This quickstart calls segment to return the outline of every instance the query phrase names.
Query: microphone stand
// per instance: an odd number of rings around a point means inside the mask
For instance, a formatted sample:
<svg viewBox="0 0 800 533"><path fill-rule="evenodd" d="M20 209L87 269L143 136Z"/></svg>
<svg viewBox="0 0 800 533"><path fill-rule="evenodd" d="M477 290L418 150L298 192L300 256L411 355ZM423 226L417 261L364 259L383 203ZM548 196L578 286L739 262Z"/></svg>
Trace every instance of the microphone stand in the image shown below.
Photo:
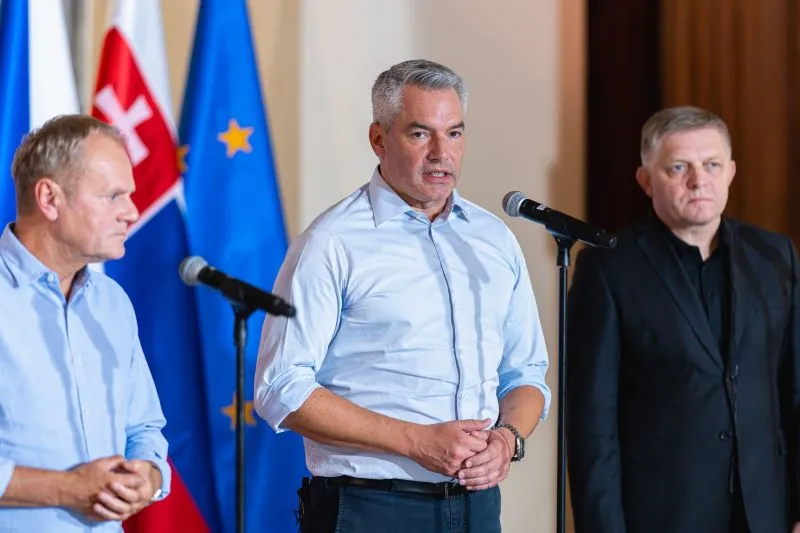
<svg viewBox="0 0 800 533"><path fill-rule="evenodd" d="M558 453L557 500L557 533L564 533L566 521L566 452L565 448L566 438L565 420L566 416L566 357L567 335L567 304L568 270L570 263L570 251L576 241L556 232L551 231L557 245L557 264L559 271L559 318L558 351L558 432L557 445Z"/></svg>
<svg viewBox="0 0 800 533"><path fill-rule="evenodd" d="M245 356L247 340L247 320L257 309L263 309L269 314L276 314L284 316L294 316L295 311L292 306L278 298L252 286L230 277L208 266L206 261L198 256L184 258L179 267L179 274L184 283L191 286L201 282L219 290L232 306L235 315L233 338L236 349L236 388L234 405L235 411L235 517L235 532L241 533L245 532L245 410L246 401L245 384ZM202 270L210 270L212 275L201 281Z"/></svg>
<svg viewBox="0 0 800 533"><path fill-rule="evenodd" d="M522 216L543 225L553 237L557 245L557 255L556 260L559 271L559 321L558 344L558 381L557 462L557 533L564 533L566 522L566 430L567 344L568 268L570 264L570 252L576 241L581 240L590 246L612 248L616 246L616 239L608 236L603 232L567 215L554 212L542 204L534 202L535 210L526 209L524 214L519 210L527 200L520 191L511 191L503 199L503 210L511 216ZM538 211L544 212L548 216L542 216Z"/></svg>
<svg viewBox="0 0 800 533"><path fill-rule="evenodd" d="M570 265L570 252L577 239L570 235L569 229L563 221L545 223L545 227L552 235L557 245L557 256L556 260L559 271L559 322L558 345L558 418L557 457L558 463L557 486L557 533L564 533L566 524L566 427L565 423L566 417L567 367L566 357L567 351L567 317L568 295L568 269ZM586 242L590 247L599 245ZM616 245L615 241L610 244L611 249Z"/></svg>
<svg viewBox="0 0 800 533"><path fill-rule="evenodd" d="M240 303L246 301L243 294L241 285L237 284L233 278L227 278L221 288L224 294L228 294L235 297L229 298L234 312L234 325L233 338L236 349L236 395L235 408L236 412L235 433L235 452L236 486L235 500L236 516L236 533L244 533L245 529L245 417L244 409L246 404L245 397L245 354L248 330L247 329L247 320L255 310Z"/></svg>

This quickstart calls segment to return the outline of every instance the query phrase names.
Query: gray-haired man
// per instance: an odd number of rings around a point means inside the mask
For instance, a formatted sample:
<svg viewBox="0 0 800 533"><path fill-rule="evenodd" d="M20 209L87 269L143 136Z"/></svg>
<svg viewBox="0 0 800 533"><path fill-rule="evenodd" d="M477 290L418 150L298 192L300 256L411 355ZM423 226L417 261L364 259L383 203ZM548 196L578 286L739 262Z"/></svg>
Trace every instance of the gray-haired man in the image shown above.
<svg viewBox="0 0 800 533"><path fill-rule="evenodd" d="M798 439L800 394L800 318L798 314L800 267L791 239L723 216L735 170L728 127L717 115L696 107L675 107L656 112L643 126L638 183L651 199L653 210L648 220L620 234L615 251L585 250L580 254L573 279L569 320L567 442L576 533L654 533L699 532L707 533L786 532L800 519L798 495Z"/></svg>
<svg viewBox="0 0 800 533"><path fill-rule="evenodd" d="M507 476L511 461L523 458L525 440L546 412L550 394L544 379L549 360L525 262L515 237L499 219L456 193L465 142L466 86L450 68L425 60L401 62L380 75L372 88L374 120L369 129L370 144L380 163L369 182L325 212L293 243L276 282L275 292L294 301L299 312L293 320L270 318L264 322L255 387L256 409L277 431L294 430L306 437L306 457L313 479L301 489L304 532L338 531L359 532L500 531L499 483Z"/></svg>

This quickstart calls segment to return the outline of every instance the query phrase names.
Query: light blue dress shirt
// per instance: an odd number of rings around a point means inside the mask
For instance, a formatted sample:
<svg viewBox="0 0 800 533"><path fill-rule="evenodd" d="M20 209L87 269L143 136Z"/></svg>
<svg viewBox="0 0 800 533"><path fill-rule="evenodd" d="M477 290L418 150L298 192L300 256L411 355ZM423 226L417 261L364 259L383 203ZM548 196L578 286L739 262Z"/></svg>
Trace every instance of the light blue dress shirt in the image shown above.
<svg viewBox="0 0 800 533"><path fill-rule="evenodd" d="M77 275L72 297L67 303L59 287L58 277L33 256L19 241L8 225L0 238L0 496L4 493L16 465L63 471L95 459L115 455L150 461L158 465L163 477L162 490L165 497L170 485L170 469L166 462L167 443L161 432L165 422L152 378L141 348L132 304L120 286L103 274L85 269ZM120 532L122 528L120 522L92 522L64 508L0 508L0 532Z"/></svg>
<svg viewBox="0 0 800 533"><path fill-rule="evenodd" d="M499 398L522 384L537 387L545 396L545 415L551 396L545 380L549 359L526 265L518 243L506 225L494 215L453 193L444 212L432 222L401 199L375 171L370 182L319 216L306 231L293 242L275 284L275 292L293 303L298 311L294 318L267 317L264 323L255 380L255 404L258 413L278 432L285 417L299 408L315 389L322 386L362 407L403 421L431 424L460 419L497 419ZM313 475L408 479L435 482L447 479L402 456L323 445L305 438L307 466Z"/></svg>

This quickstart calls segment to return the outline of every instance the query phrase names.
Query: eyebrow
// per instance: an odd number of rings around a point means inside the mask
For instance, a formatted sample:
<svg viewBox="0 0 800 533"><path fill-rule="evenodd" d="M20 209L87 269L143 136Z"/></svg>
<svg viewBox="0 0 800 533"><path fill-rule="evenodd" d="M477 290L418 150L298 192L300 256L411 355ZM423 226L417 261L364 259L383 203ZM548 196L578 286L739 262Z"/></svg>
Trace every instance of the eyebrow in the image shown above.
<svg viewBox="0 0 800 533"><path fill-rule="evenodd" d="M413 122L409 124L408 129L420 129L432 132L434 131L434 128L418 122ZM459 123L452 126L448 128L448 131L456 129L465 129L465 125L463 121L459 122Z"/></svg>
<svg viewBox="0 0 800 533"><path fill-rule="evenodd" d="M703 163L716 160L724 160L725 156L721 154L712 155L699 159ZM680 157L676 157L667 161L667 164L682 163L688 163L693 160L692 158Z"/></svg>

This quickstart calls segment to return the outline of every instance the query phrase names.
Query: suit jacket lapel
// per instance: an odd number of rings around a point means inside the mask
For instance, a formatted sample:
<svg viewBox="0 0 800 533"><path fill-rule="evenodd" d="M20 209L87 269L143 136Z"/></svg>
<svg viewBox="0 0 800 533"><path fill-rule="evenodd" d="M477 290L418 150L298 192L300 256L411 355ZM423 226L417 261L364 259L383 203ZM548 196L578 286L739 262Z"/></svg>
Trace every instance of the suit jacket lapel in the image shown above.
<svg viewBox="0 0 800 533"><path fill-rule="evenodd" d="M734 229L729 224L730 240L730 306L731 312L730 329L730 336L731 342L729 347L731 356L735 354L743 333L746 328L750 315L752 296L752 292L748 283L748 278L743 271L743 265L747 264L743 246Z"/></svg>
<svg viewBox="0 0 800 533"><path fill-rule="evenodd" d="M717 366L724 370L724 362L715 338L709 326L702 304L691 283L665 236L655 227L648 225L643 233L637 239L638 244L693 330L705 350Z"/></svg>

